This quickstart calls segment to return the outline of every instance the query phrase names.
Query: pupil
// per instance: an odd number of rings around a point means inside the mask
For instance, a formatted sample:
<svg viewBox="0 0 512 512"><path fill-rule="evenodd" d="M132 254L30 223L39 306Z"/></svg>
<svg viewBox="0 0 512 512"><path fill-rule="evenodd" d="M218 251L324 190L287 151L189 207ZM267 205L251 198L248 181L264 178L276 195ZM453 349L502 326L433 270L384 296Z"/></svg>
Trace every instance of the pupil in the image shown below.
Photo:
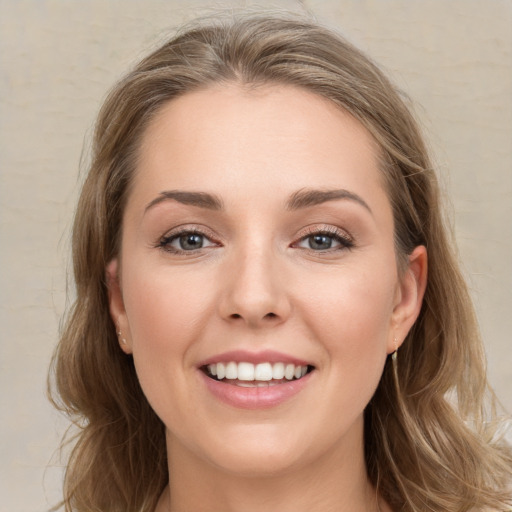
<svg viewBox="0 0 512 512"><path fill-rule="evenodd" d="M313 235L315 236L310 237L310 243L309 241L310 248L314 249L323 250L331 248L332 244L332 238L326 235Z"/></svg>
<svg viewBox="0 0 512 512"><path fill-rule="evenodd" d="M202 236L197 234L188 234L180 237L180 245L182 249L187 250L197 249L202 247Z"/></svg>

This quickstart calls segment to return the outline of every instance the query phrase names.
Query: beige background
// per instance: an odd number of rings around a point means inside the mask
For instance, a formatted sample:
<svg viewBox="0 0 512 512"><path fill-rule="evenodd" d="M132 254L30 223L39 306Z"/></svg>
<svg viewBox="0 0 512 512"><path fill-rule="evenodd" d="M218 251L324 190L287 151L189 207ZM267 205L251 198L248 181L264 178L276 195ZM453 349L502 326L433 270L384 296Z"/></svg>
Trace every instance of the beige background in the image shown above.
<svg viewBox="0 0 512 512"><path fill-rule="evenodd" d="M172 28L213 3L162 0L130 1L0 0L0 396L0 512L42 511L57 500L61 471L53 454L65 424L44 400L45 374L64 307L70 221L78 188L77 173L84 137L89 133L102 98L114 80ZM491 380L508 409L512 410L511 334L512 325L512 0L308 0L301 2L259 2L260 7L272 5L299 9L301 4L338 29L382 64L418 104L418 111L427 132L452 203L452 209L461 255L474 296L488 352ZM222 2L214 5L243 5L250 2Z"/></svg>

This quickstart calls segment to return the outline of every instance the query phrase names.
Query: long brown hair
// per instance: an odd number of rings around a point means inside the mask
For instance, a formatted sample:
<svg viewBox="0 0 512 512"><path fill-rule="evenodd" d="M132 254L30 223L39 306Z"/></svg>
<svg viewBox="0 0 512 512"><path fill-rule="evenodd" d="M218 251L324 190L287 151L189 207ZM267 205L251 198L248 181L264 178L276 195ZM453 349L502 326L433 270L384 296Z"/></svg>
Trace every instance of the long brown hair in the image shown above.
<svg viewBox="0 0 512 512"><path fill-rule="evenodd" d="M99 115L94 136L91 165L78 203L73 233L73 254L76 300L68 314L54 358L52 395L55 404L69 415L79 429L66 471L63 505L67 511L152 512L168 478L164 428L141 391L131 357L121 352L109 313L105 273L106 264L118 254L123 211L137 159L137 150L144 130L163 104L187 92L219 83L237 83L249 86L284 84L301 87L327 99L359 120L373 136L381 150L381 168L394 214L397 261L399 265L418 244L426 245L429 257L429 277L421 313L399 351L397 368L388 359L378 388L365 412L365 454L369 478L383 497L395 510L412 511L505 510L512 502L508 483L512 474L511 449L495 437L495 424L484 413L484 398L490 394L485 375L484 355L471 302L455 256L450 232L442 216L436 176L417 124L403 98L377 67L357 49L337 35L307 19L292 16L240 15L201 23L187 28L144 59L112 89Z"/></svg>

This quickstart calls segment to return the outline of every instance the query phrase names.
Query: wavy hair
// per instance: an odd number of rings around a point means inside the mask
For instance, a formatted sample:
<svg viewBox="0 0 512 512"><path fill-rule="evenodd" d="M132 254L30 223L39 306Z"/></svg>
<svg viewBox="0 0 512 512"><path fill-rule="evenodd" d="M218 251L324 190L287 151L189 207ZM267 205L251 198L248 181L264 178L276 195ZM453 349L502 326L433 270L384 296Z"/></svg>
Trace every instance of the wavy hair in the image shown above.
<svg viewBox="0 0 512 512"><path fill-rule="evenodd" d="M393 211L398 266L417 245L426 245L429 259L428 282L420 315L399 351L397 367L387 360L378 389L365 410L365 458L370 481L395 511L510 511L512 500L509 484L512 472L512 450L497 436L493 395L486 381L484 355L473 307L455 255L451 232L442 214L438 184L422 135L406 101L374 63L340 36L310 20L290 15L239 15L200 22L186 28L144 59L113 88L99 113L93 141L91 162L78 204L72 238L76 299L66 318L50 372L50 395L55 405L69 415L78 428L65 476L63 505L66 511L151 512L168 480L164 427L149 405L139 385L132 360L119 349L115 328L109 314L105 267L119 251L123 211L137 161L137 153L143 132L163 104L188 92L216 84L235 83L250 87L268 84L284 84L305 89L331 101L363 124L380 147L380 165ZM490 421L484 404L491 403Z"/></svg>

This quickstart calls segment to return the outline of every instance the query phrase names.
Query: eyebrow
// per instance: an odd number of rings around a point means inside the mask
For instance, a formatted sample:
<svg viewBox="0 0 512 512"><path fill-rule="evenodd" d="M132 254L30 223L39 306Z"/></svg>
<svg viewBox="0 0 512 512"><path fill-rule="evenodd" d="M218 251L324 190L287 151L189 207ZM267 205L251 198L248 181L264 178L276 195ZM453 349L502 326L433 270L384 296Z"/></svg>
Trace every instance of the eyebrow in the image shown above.
<svg viewBox="0 0 512 512"><path fill-rule="evenodd" d="M368 204L358 195L345 189L330 189L326 190L306 189L302 189L292 194L287 204L287 209L292 210L297 210L325 203L326 202L336 200L348 200L353 201L359 204L369 211L373 215L372 211Z"/></svg>
<svg viewBox="0 0 512 512"><path fill-rule="evenodd" d="M176 190L162 192L146 206L145 211L164 201L173 200L186 205L189 205L216 211L223 209L223 204L221 199L213 194L202 192L182 191Z"/></svg>
<svg viewBox="0 0 512 512"><path fill-rule="evenodd" d="M326 190L308 189L301 189L291 195L286 205L287 210L298 210L322 204L329 201L340 200L351 200L361 205L373 214L371 209L367 203L358 195L345 189L330 189ZM168 200L173 200L186 205L189 205L216 211L224 210L223 201L216 195L204 192L198 192L175 190L170 191L163 191L145 207L145 212L154 206Z"/></svg>

